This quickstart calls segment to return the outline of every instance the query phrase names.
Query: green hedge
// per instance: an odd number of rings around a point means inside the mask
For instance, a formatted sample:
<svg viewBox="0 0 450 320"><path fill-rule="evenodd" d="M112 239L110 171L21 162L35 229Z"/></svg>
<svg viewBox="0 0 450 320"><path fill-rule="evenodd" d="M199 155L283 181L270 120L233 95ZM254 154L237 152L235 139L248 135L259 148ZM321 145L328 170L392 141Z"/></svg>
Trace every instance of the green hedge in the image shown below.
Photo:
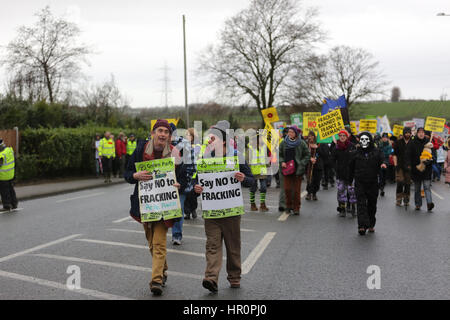
<svg viewBox="0 0 450 320"><path fill-rule="evenodd" d="M19 154L16 167L16 176L17 180L22 181L40 178L83 175L95 173L95 161L94 163L95 152L92 146L96 132L103 136L104 131L109 131L117 137L120 131L128 135L132 133L139 139L147 139L148 131L141 129L133 131L128 129L95 127L79 127L81 128L29 129L20 132L21 137Z"/></svg>

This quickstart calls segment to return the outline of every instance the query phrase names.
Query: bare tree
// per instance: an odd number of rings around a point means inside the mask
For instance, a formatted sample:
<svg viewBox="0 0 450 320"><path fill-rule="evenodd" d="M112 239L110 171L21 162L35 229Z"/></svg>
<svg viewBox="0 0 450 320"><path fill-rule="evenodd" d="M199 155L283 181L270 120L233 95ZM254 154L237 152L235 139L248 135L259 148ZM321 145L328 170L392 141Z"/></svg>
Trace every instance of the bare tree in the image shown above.
<svg viewBox="0 0 450 320"><path fill-rule="evenodd" d="M36 96L49 99L51 103L57 100L59 95L67 83L79 76L82 62L87 63L86 57L92 51L86 46L77 42L80 31L77 25L52 15L48 6L36 14L38 21L31 27L23 26L19 28L17 37L7 45L5 58L1 61L15 77L15 82L23 89L25 83L28 87L27 92L30 99ZM31 89L30 85L34 85Z"/></svg>
<svg viewBox="0 0 450 320"><path fill-rule="evenodd" d="M111 75L111 79L100 84L93 85L89 88L85 88L79 95L79 99L87 108L89 117L93 120L102 121L106 126L109 122L110 118L114 111L124 111L129 104L128 100L120 91L115 80L114 75Z"/></svg>
<svg viewBox="0 0 450 320"><path fill-rule="evenodd" d="M396 86L392 88L391 95L391 102L399 102L400 100L401 95L401 91L399 87Z"/></svg>
<svg viewBox="0 0 450 320"><path fill-rule="evenodd" d="M250 6L225 22L225 26L221 32L219 45L209 46L202 54L199 59L198 73L206 77L208 84L217 88L219 93L223 93L230 97L249 98L256 104L260 113L262 109L274 106L277 101L277 94L284 89L283 85L296 66L312 48L314 44L322 40L324 36L315 19L317 14L315 10L310 8L300 10L297 0L252 0Z"/></svg>
<svg viewBox="0 0 450 320"><path fill-rule="evenodd" d="M296 67L297 72L290 82L290 96L292 101L314 101L320 105L324 98L337 98L343 94L345 95L349 107L356 101L362 99L369 98L377 94L384 94L387 83L382 73L378 68L379 62L375 61L373 55L361 48L354 48L347 46L336 46L330 50L327 55L317 56L311 56Z"/></svg>

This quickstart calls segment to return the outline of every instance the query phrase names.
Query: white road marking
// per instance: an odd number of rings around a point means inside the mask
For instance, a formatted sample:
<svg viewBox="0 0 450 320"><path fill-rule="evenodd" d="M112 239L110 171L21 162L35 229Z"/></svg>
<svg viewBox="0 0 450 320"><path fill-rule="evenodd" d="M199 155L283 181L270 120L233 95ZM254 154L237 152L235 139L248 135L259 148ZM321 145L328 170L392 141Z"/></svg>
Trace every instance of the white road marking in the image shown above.
<svg viewBox="0 0 450 320"><path fill-rule="evenodd" d="M6 211L0 212L0 213L4 214L11 213L18 211L22 211L24 209L22 208L18 208L14 209L9 210L11 211Z"/></svg>
<svg viewBox="0 0 450 320"><path fill-rule="evenodd" d="M183 227L189 227L200 228L204 228L204 225L199 225L187 224L183 224ZM243 228L242 228L239 230L246 232L255 232L255 230Z"/></svg>
<svg viewBox="0 0 450 320"><path fill-rule="evenodd" d="M289 214L285 212L283 212L278 219L278 221L286 221L289 216Z"/></svg>
<svg viewBox="0 0 450 320"><path fill-rule="evenodd" d="M134 233L145 234L145 232L143 231L132 230L126 229L107 229L111 231L123 232ZM204 237L191 236L187 235L183 235L183 238L198 240L206 240L206 238ZM166 233L169 235L171 235L171 232Z"/></svg>
<svg viewBox="0 0 450 320"><path fill-rule="evenodd" d="M128 216L127 217L116 220L111 223L120 223L128 220L132 220L132 217Z"/></svg>
<svg viewBox="0 0 450 320"><path fill-rule="evenodd" d="M118 242L105 241L89 239L76 239L76 241L86 242L91 243L103 244L116 246L120 246L133 248L144 249L149 250L148 246L138 245L126 243ZM183 251L166 248L167 252L168 252L187 255L205 258L205 253L200 253L187 251Z"/></svg>
<svg viewBox="0 0 450 320"><path fill-rule="evenodd" d="M125 269L139 271L148 272L152 273L152 269L150 268L139 266L123 264L111 262L96 260L89 259L85 259L73 257L55 255L47 254L33 254L33 256L41 257L58 260L85 263L97 265L101 265L105 266ZM169 276L170 275L185 277L195 279L202 279L203 277L199 275L192 274L172 271L167 271Z"/></svg>
<svg viewBox="0 0 450 320"><path fill-rule="evenodd" d="M444 197L441 196L432 189L431 188L431 192L439 198L439 199L444 200Z"/></svg>
<svg viewBox="0 0 450 320"><path fill-rule="evenodd" d="M23 281L40 285L53 288L59 289L71 292L77 294L81 294L93 297L100 299L109 300L132 300L132 299L125 297L110 294L102 292L96 290L86 289L85 288L70 290L67 285L56 282L29 276L3 271L0 270L0 276L12 279Z"/></svg>
<svg viewBox="0 0 450 320"><path fill-rule="evenodd" d="M29 253L57 244L70 240L77 237L81 236L81 234L76 234L70 236L59 239L51 242L34 247L14 254L0 258L0 263Z"/></svg>
<svg viewBox="0 0 450 320"><path fill-rule="evenodd" d="M286 212L283 212L278 219L278 221L283 221L283 222L287 220L289 216L290 215ZM303 191L301 194L301 198L302 198L307 195L307 191Z"/></svg>
<svg viewBox="0 0 450 320"><path fill-rule="evenodd" d="M265 234L265 235L260 241L256 247L255 247L247 258L242 265L242 274L246 274L249 273L254 265L255 264L276 234L276 232L269 232Z"/></svg>
<svg viewBox="0 0 450 320"><path fill-rule="evenodd" d="M63 202L75 200L87 198L105 194L105 192L98 192L100 193L95 193L72 198L64 199L56 201L56 203L61 203Z"/></svg>

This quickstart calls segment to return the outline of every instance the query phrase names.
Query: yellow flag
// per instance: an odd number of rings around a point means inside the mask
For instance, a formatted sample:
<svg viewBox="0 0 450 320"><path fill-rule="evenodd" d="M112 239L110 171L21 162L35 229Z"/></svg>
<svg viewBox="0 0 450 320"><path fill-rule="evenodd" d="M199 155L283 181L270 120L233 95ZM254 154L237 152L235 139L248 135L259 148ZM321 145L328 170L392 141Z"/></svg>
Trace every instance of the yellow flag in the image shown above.
<svg viewBox="0 0 450 320"><path fill-rule="evenodd" d="M268 108L261 110L264 120L265 123L275 122L279 121L279 119L276 108L274 107L270 107L272 108Z"/></svg>

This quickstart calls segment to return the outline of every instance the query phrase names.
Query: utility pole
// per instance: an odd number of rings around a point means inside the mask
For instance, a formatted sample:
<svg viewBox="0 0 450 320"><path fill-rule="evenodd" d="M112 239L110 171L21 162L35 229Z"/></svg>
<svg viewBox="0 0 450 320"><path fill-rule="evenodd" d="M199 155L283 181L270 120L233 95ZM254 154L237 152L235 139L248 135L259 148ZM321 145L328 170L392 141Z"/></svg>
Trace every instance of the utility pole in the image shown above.
<svg viewBox="0 0 450 320"><path fill-rule="evenodd" d="M190 127L189 126L189 111L188 100L187 81L187 72L186 53L186 41L185 22L185 15L183 15L183 36L184 56L184 77L185 95L185 99L186 119L186 128Z"/></svg>
<svg viewBox="0 0 450 320"><path fill-rule="evenodd" d="M164 74L164 78L162 80L164 83L164 92L165 106L167 109L169 102L169 92L172 90L169 90L169 84L170 80L168 74L169 69L167 65L167 61L166 63L165 61L164 66L162 69Z"/></svg>

